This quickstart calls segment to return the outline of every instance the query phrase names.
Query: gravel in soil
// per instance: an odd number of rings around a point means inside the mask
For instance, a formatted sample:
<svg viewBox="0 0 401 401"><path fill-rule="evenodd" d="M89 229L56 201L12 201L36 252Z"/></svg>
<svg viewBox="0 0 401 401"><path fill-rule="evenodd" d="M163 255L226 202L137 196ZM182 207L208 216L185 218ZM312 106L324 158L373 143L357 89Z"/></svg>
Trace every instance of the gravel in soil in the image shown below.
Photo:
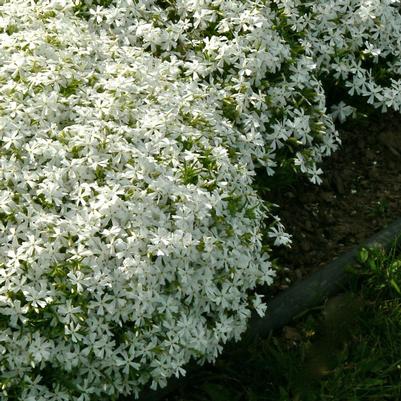
<svg viewBox="0 0 401 401"><path fill-rule="evenodd" d="M279 214L286 229L293 237L292 248L280 248L275 250L273 254L280 266L286 270L279 275L279 285L282 290L292 282L300 279L321 268L337 256L347 251L371 236L392 221L401 216L401 115L393 113L380 115L374 120L346 124L340 130L342 147L320 165L324 172L323 182L319 187L304 179L265 194L266 200L280 205Z"/></svg>

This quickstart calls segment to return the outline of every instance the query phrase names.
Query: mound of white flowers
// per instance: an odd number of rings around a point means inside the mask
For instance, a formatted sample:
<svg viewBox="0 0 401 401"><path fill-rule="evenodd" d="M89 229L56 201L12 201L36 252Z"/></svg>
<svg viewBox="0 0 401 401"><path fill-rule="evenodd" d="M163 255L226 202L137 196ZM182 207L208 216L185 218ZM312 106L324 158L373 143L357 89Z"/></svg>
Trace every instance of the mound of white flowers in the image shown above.
<svg viewBox="0 0 401 401"><path fill-rule="evenodd" d="M256 167L265 167L271 176L277 167L292 168L308 175L312 182L320 183L318 162L337 148L339 141L332 117L343 120L356 110L342 101L329 114L322 82L331 79L354 95L365 98L376 107L399 109L401 102L401 18L395 0L337 1L130 0L98 1L64 0L3 0L0 5L0 395L3 401L99 401L139 392L144 385L163 386L170 376L185 374L183 367L190 359L214 361L226 340L239 338L253 309L263 316L266 306L254 291L256 285L271 284L274 273L263 243L288 244L291 237L252 186Z"/></svg>

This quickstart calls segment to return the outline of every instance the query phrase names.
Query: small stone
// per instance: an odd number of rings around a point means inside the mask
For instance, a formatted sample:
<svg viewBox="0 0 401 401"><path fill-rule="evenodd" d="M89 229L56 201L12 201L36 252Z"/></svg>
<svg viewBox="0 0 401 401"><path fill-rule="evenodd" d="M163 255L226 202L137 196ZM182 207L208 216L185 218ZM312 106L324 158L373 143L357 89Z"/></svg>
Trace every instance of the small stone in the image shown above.
<svg viewBox="0 0 401 401"><path fill-rule="evenodd" d="M366 144L363 138L358 138L357 145L360 149L361 149L365 148Z"/></svg>
<svg viewBox="0 0 401 401"><path fill-rule="evenodd" d="M305 223L304 227L305 229L306 230L310 232L313 232L314 230L314 228L312 224L308 219Z"/></svg>
<svg viewBox="0 0 401 401"><path fill-rule="evenodd" d="M380 176L379 175L378 171L376 167L373 167L369 172L368 174L370 179L376 179Z"/></svg>
<svg viewBox="0 0 401 401"><path fill-rule="evenodd" d="M333 203L335 199L335 195L333 193L329 192L324 192L321 194L321 198L326 202L329 203Z"/></svg>
<svg viewBox="0 0 401 401"><path fill-rule="evenodd" d="M367 149L365 153L366 158L369 160L375 159L376 155L371 149Z"/></svg>
<svg viewBox="0 0 401 401"><path fill-rule="evenodd" d="M379 141L385 146L393 153L398 156L400 155L399 151L401 150L401 138L399 132L398 132L391 130L389 131L385 131L380 133L378 137L379 137Z"/></svg>
<svg viewBox="0 0 401 401"><path fill-rule="evenodd" d="M283 329L283 335L285 339L294 342L296 342L301 340L301 336L296 328L288 326L284 326Z"/></svg>
<svg viewBox="0 0 401 401"><path fill-rule="evenodd" d="M305 252L306 252L310 251L311 247L310 243L307 241L305 241L301 243L301 249Z"/></svg>
<svg viewBox="0 0 401 401"><path fill-rule="evenodd" d="M337 175L336 175L334 180L335 188L337 192L337 193L341 195L345 193L345 190L343 180Z"/></svg>
<svg viewBox="0 0 401 401"><path fill-rule="evenodd" d="M301 269L297 269L295 270L295 274L297 278L298 279L300 279L298 280L302 279L303 275Z"/></svg>
<svg viewBox="0 0 401 401"><path fill-rule="evenodd" d="M336 221L336 220L332 214L328 214L326 215L325 216L325 222L327 225L331 225L335 223Z"/></svg>

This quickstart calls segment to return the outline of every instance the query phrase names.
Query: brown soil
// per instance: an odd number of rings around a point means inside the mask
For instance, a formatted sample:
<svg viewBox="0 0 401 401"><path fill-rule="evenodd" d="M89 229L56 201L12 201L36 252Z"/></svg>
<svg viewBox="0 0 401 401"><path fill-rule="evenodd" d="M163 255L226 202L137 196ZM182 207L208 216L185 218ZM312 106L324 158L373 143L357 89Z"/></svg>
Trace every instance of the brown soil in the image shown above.
<svg viewBox="0 0 401 401"><path fill-rule="evenodd" d="M296 281L319 269L336 257L363 241L395 219L401 216L401 115L389 113L379 117L376 121L366 121L357 125L353 122L341 130L342 148L321 164L324 173L323 182L320 186L313 185L306 180L298 181L294 184L278 191L268 193L267 200L280 205L279 213L288 233L293 234L293 243L291 248L279 248L274 254L280 265L286 268L280 281L280 288L284 288L290 283L283 278L288 276L291 281Z"/></svg>

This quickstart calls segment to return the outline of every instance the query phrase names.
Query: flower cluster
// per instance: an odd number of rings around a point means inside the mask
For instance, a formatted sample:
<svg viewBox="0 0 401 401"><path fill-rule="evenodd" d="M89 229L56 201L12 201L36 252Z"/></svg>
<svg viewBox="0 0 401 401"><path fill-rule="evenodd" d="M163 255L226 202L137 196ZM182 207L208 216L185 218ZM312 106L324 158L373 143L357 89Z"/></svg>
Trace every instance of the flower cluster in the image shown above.
<svg viewBox="0 0 401 401"><path fill-rule="evenodd" d="M343 101L329 114L322 80L332 76L352 94L361 96L376 107L400 109L401 17L395 1L385 0L356 1L246 0L5 0L0 3L0 393L4 401L91 401L138 393L144 385L163 386L171 375L184 375L183 366L191 359L214 361L226 341L239 338L253 309L263 316L266 306L254 290L257 285L271 284L274 274L263 240L277 246L291 241L279 219L259 197L252 184L256 167L264 167L271 176L282 165L306 174L312 182L320 183L318 163L337 148L340 141L332 118L345 119L355 111Z"/></svg>

